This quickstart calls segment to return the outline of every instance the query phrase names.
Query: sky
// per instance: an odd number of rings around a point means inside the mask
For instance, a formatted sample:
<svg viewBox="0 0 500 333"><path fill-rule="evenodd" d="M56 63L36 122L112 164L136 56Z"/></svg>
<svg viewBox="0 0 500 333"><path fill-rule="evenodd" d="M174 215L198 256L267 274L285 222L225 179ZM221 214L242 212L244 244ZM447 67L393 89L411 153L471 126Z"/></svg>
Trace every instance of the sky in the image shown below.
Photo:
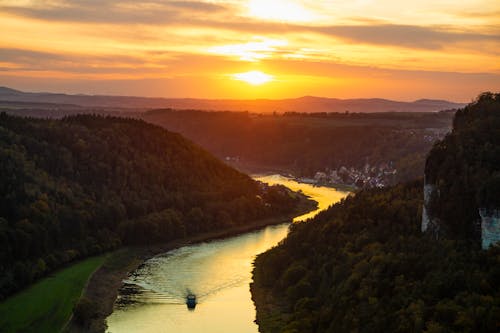
<svg viewBox="0 0 500 333"><path fill-rule="evenodd" d="M409 101L421 98L437 98L469 103L481 91L500 91L500 0L428 0L412 1L378 0L322 1L250 0L193 1L35 0L0 0L0 85L28 91L171 97L251 99L258 98L291 98L309 95L342 98L378 97Z"/></svg>

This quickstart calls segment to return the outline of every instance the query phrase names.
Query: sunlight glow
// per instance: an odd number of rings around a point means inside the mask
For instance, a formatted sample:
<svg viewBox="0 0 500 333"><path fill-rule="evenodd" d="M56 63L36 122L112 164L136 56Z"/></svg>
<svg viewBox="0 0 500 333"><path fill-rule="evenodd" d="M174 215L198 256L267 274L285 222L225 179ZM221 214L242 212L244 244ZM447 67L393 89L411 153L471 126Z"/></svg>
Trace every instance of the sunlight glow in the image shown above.
<svg viewBox="0 0 500 333"><path fill-rule="evenodd" d="M287 45L289 43L285 40L273 39L266 38L254 37L254 40L243 44L236 44L217 46L213 47L208 50L209 52L227 56L233 56L237 57L241 60L254 62L263 59L271 57L273 53L277 52L279 48Z"/></svg>
<svg viewBox="0 0 500 333"><path fill-rule="evenodd" d="M348 98L372 96L402 100L414 100L425 96L467 102L479 92L500 86L498 27L500 20L500 0L479 0L441 1L425 0L410 2L390 0L313 1L309 0L216 0L180 1L151 0L144 2L123 1L19 0L0 0L0 31L5 31L0 39L0 85L18 89L75 93L107 93L167 97L232 98L258 98L277 99L309 95ZM253 70L274 74L275 79L260 73L249 79L234 74Z"/></svg>
<svg viewBox="0 0 500 333"><path fill-rule="evenodd" d="M245 82L254 85L260 85L274 80L274 76L258 71L249 71L249 72L233 74L232 77L236 80L244 81Z"/></svg>
<svg viewBox="0 0 500 333"><path fill-rule="evenodd" d="M275 0L271 1L267 0L250 0L248 4L248 15L261 19L278 21L301 22L310 21L314 19L314 15L300 4L294 1L282 0Z"/></svg>

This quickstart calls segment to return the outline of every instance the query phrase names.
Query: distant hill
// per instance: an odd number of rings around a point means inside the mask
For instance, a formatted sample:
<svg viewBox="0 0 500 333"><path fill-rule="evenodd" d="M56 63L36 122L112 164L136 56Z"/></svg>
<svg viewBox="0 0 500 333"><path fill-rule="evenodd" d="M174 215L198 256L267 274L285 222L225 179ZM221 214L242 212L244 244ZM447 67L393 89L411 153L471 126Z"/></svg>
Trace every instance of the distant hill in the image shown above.
<svg viewBox="0 0 500 333"><path fill-rule="evenodd" d="M347 99L325 98L309 96L291 99L272 100L268 99L246 100L219 99L167 98L154 98L127 96L83 95L74 95L54 93L38 93L24 92L5 87L0 87L0 101L48 103L61 104L71 104L86 107L134 108L139 109L163 108L208 110L245 111L262 113L275 112L380 112L432 112L463 107L464 104L440 100L421 99L413 102L403 102L377 98L367 99Z"/></svg>

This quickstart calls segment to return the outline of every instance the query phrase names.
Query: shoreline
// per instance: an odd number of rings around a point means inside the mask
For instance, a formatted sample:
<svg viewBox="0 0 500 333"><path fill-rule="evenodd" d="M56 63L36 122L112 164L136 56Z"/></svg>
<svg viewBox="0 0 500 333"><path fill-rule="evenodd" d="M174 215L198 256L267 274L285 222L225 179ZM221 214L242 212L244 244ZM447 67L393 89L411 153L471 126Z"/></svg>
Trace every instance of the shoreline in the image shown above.
<svg viewBox="0 0 500 333"><path fill-rule="evenodd" d="M261 229L267 226L290 223L295 216L313 210L317 206L316 202L304 197L294 212L278 217L258 220L242 225L236 226L226 229L202 233L166 243L134 247L124 247L110 253L105 262L90 277L81 297L90 300L95 307L95 314L83 327L76 322L73 315L61 332L104 332L107 328L105 320L113 311L114 304L124 280L130 272L134 271L146 260L163 253L185 246L198 243L231 237Z"/></svg>
<svg viewBox="0 0 500 333"><path fill-rule="evenodd" d="M254 269L252 272L252 281L250 284L251 297L256 309L256 317L255 322L259 328L259 332L279 332L283 326L283 320L287 317L285 304L281 304L277 301L280 299L274 295L271 290L260 285L255 280Z"/></svg>

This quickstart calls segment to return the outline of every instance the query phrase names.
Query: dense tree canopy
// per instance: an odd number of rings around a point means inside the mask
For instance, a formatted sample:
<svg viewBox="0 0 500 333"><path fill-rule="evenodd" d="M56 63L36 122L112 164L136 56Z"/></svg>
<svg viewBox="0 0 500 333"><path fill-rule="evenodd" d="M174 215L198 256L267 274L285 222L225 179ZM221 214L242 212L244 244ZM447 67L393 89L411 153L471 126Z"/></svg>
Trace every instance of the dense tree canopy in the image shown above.
<svg viewBox="0 0 500 333"><path fill-rule="evenodd" d="M61 120L26 119L2 114L0 121L0 298L67 262L114 248L122 244L144 244L166 241L200 232L242 224L249 220L273 216L290 210L296 204L296 198L282 188L261 186L249 177L231 168L179 135L138 120L87 115L68 117Z"/></svg>
<svg viewBox="0 0 500 333"><path fill-rule="evenodd" d="M296 225L282 244L259 256L255 263L252 293L257 306L257 320L263 332L500 332L500 244L485 251L481 250L473 229L479 218L478 207L499 209L500 171L500 94L481 94L478 100L456 114L453 131L432 149L426 165L426 181L437 186L429 208L441 222L446 236L439 241L420 233L423 198L421 181L409 183L382 190L364 190L323 212L310 222Z"/></svg>
<svg viewBox="0 0 500 333"><path fill-rule="evenodd" d="M419 227L421 212L421 182L380 190L365 190L328 209L309 222L295 225L283 243L258 257L255 264L252 292L257 306L257 320L262 332L471 332L498 332L500 321L500 292L497 284L500 279L500 248L496 247L484 252L473 242L449 240L436 241L421 234Z"/></svg>
<svg viewBox="0 0 500 333"><path fill-rule="evenodd" d="M440 220L440 227L443 235L465 239L478 237L476 224L479 219L479 208L500 208L500 94L484 93L473 103L457 112L454 120L452 132L433 147L427 160L425 174L427 183L436 185L437 190L433 196L429 208L431 215Z"/></svg>
<svg viewBox="0 0 500 333"><path fill-rule="evenodd" d="M434 142L442 137L451 127L454 110L439 112L419 112L344 113L332 112L303 113L289 112L282 114L255 114L244 112L156 109L147 111L142 110L107 108L87 108L65 105L36 105L18 105L3 110L12 114L59 118L77 113L90 113L134 117L159 125L169 130L182 134L220 158L230 157L237 167L246 170L279 170L292 173L296 176L312 177L319 171L329 171L338 169L343 166L360 170L368 164L372 167L381 167L388 164L398 170L394 176L385 177L384 183L392 183L412 180L421 177L424 167L426 155Z"/></svg>
<svg viewBox="0 0 500 333"><path fill-rule="evenodd" d="M452 112L430 113L382 113L378 114L334 113L323 113L303 114L290 112L283 115L257 115L241 112L218 112L155 110L138 115L144 120L161 125L170 130L181 133L220 157L238 157L243 165L271 167L290 171L299 176L313 176L316 172L346 167L362 168L367 162L372 166L390 163L398 170L395 181L406 181L420 178L424 168L425 156L434 143L451 126Z"/></svg>

